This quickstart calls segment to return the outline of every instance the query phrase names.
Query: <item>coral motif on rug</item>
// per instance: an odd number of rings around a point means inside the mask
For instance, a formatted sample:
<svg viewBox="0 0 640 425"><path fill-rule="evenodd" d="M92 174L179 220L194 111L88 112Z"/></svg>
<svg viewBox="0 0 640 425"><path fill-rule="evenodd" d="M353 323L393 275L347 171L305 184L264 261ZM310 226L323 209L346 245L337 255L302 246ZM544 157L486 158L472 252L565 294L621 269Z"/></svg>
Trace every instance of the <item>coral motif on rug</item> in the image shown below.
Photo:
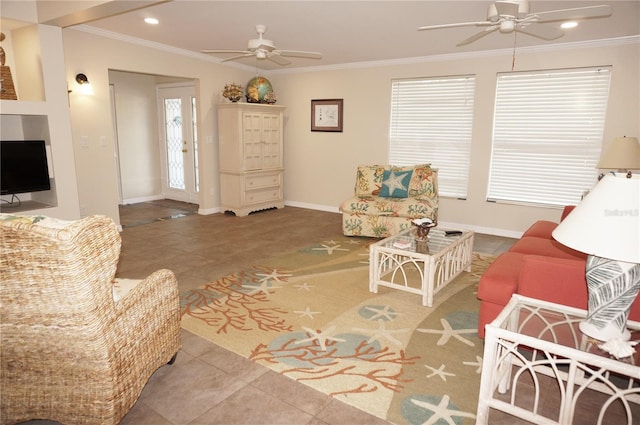
<svg viewBox="0 0 640 425"><path fill-rule="evenodd" d="M479 303L475 293L479 277L494 257L474 253L473 271L460 276L435 297L433 308L423 307L419 296L382 287L376 295L368 291L368 246L372 239L341 237L309 246L297 252L273 259L182 294L182 324L183 328L251 360L363 410L397 424L453 424L474 423L482 359L482 343L476 332Z"/></svg>

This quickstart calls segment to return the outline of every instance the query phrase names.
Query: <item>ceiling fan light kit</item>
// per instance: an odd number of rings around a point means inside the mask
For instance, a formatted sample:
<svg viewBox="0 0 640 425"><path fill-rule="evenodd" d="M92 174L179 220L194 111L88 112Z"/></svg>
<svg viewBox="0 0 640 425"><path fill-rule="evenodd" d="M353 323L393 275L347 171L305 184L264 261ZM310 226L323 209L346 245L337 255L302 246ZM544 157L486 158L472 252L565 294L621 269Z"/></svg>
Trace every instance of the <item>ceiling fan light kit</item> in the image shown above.
<svg viewBox="0 0 640 425"><path fill-rule="evenodd" d="M565 33L562 29L549 25L540 25L545 23L572 20L572 21L591 18L603 18L612 15L612 7L608 5L591 6L568 9L529 13L529 0L498 0L488 6L486 21L445 24L418 27L418 31L437 29L469 26L486 27L481 31L458 43L457 46L463 46L478 40L487 35L496 31L503 33L519 32L549 41L562 37Z"/></svg>

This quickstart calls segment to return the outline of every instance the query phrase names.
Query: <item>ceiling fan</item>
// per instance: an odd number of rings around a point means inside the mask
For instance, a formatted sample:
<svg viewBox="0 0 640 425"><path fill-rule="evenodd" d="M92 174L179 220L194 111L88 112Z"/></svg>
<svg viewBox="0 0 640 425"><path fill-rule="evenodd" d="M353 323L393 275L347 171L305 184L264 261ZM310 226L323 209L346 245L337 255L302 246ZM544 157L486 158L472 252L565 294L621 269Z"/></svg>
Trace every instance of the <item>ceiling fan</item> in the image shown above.
<svg viewBox="0 0 640 425"><path fill-rule="evenodd" d="M247 50L202 50L203 53L237 53L238 55L221 60L224 62L240 59L246 57L254 56L258 59L268 59L279 65L287 65L292 63L284 57L295 57L316 59L320 59L322 55L316 52L312 52L288 50L280 50L276 49L274 41L263 38L266 29L266 25L256 25L256 30L258 38L249 40Z"/></svg>
<svg viewBox="0 0 640 425"><path fill-rule="evenodd" d="M564 31L553 26L541 25L541 23L568 20L574 20L606 17L612 15L612 8L608 5L601 5L549 11L534 13L529 13L529 0L499 0L489 4L486 21L457 23L418 27L418 31L436 29L468 26L487 27L481 31L461 41L457 46L464 46L498 30L503 33L519 32L547 40L556 39L564 35Z"/></svg>

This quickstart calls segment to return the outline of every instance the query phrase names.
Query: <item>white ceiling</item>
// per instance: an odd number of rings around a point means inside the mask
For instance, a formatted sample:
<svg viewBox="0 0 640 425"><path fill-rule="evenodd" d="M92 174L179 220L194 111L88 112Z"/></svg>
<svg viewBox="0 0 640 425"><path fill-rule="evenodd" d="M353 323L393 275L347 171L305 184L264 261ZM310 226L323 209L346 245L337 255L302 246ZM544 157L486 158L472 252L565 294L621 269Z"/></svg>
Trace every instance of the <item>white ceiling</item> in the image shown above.
<svg viewBox="0 0 640 425"><path fill-rule="evenodd" d="M467 46L455 47L458 42L481 30L475 26L424 31L417 31L418 26L485 20L490 1L396 1L251 1L175 0L90 22L88 30L107 31L199 53L203 49L246 49L248 39L257 38L255 24L267 25L265 38L273 40L278 49L322 52L321 60L289 58L294 62L284 68L312 67L362 62L394 60L489 50L523 47L577 42L634 36L640 35L640 1L530 1L530 12L535 12L607 4L612 6L613 14L606 18L582 20L577 28L566 31L565 35L557 40L546 41L520 33L503 34L495 32ZM251 57L236 62L249 66L264 69L283 69L269 60L258 60ZM161 24L153 26L143 23L145 17L156 17ZM559 22L544 24L559 26ZM222 59L231 55L216 55Z"/></svg>

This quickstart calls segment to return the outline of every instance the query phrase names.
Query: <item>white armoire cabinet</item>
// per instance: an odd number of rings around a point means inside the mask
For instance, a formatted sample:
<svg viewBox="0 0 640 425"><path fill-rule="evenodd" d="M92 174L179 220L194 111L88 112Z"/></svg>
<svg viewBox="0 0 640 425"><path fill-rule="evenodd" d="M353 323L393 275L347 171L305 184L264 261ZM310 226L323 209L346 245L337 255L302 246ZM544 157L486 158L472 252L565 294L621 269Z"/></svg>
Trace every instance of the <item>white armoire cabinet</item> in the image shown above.
<svg viewBox="0 0 640 425"><path fill-rule="evenodd" d="M219 157L221 201L223 211L232 211L238 216L246 216L251 212L275 207L284 208L283 189L283 116L284 106L246 103L227 103L218 105Z"/></svg>

